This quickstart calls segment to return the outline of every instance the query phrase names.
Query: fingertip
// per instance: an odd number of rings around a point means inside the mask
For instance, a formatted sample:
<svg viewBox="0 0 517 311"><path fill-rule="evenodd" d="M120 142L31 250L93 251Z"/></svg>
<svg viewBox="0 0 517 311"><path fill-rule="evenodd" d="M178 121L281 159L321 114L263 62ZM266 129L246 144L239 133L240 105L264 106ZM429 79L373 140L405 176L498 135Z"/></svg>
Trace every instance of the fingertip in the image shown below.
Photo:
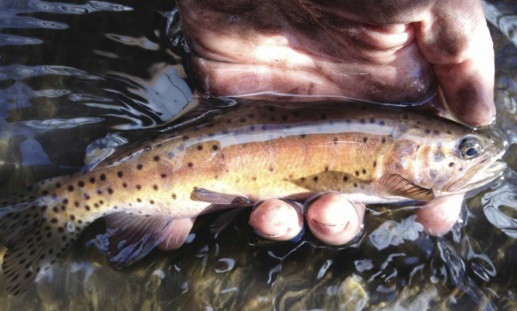
<svg viewBox="0 0 517 311"><path fill-rule="evenodd" d="M177 249L182 246L185 242L192 228L196 218L181 218L179 219L173 219L171 223L165 228L162 234L166 235L166 237L158 246L159 249L166 250L172 250Z"/></svg>
<svg viewBox="0 0 517 311"><path fill-rule="evenodd" d="M319 198L312 203L307 211L306 218L311 232L321 241L327 244L334 245L341 245L347 243L356 237L360 232L362 227L365 210L365 206L361 204L352 204L344 195L335 193L328 193Z"/></svg>
<svg viewBox="0 0 517 311"><path fill-rule="evenodd" d="M415 212L416 216L416 221L422 224L426 233L432 236L441 236L448 233L458 221L463 203L464 194L457 194L435 199L435 200L427 204Z"/></svg>
<svg viewBox="0 0 517 311"><path fill-rule="evenodd" d="M258 235L271 240L284 241L295 238L303 229L303 216L300 205L299 207L297 202L289 202L278 199L270 199L259 204L252 212L249 219L249 223Z"/></svg>

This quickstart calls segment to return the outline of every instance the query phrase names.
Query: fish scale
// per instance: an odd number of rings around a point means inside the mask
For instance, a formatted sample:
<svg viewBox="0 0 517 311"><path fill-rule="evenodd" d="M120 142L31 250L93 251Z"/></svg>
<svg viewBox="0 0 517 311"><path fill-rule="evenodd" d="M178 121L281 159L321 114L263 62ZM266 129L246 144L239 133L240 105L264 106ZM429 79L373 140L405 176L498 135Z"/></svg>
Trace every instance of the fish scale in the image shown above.
<svg viewBox="0 0 517 311"><path fill-rule="evenodd" d="M503 167L496 162L504 151L504 143L489 132L475 132L450 121L386 107L367 108L363 105L307 105L300 107L254 103L237 107L201 125L165 134L140 144L121 148L119 152L87 171L43 181L33 186L27 194L8 200L10 205L0 210L0 243L8 248L2 265L9 293L16 294L25 291L36 282L88 225L100 217L107 218L108 256L115 265L123 267L138 260L167 237L163 232L173 219L194 217L214 209L214 205L247 205L270 198L286 198L303 199L320 192L337 191L347 194L352 202L377 203L410 200L428 201L451 192L464 192L487 183L501 174ZM478 175L485 171L490 173L482 178ZM466 156L475 151L477 156ZM451 191L453 181L455 190Z"/></svg>

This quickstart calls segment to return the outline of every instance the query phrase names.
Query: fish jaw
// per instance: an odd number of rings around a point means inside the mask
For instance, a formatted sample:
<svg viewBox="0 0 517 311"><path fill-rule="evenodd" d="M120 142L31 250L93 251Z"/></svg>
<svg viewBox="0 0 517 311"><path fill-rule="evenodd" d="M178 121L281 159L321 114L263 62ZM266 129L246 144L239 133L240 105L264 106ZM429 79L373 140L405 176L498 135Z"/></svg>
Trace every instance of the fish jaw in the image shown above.
<svg viewBox="0 0 517 311"><path fill-rule="evenodd" d="M501 159L507 150L508 144L500 132L494 130L491 134L485 141L483 153L480 157L471 160L466 167L467 171L464 175L454 179L452 181L446 188L447 192L452 193L467 192L481 187L492 182L504 174L507 168L507 164L501 160Z"/></svg>

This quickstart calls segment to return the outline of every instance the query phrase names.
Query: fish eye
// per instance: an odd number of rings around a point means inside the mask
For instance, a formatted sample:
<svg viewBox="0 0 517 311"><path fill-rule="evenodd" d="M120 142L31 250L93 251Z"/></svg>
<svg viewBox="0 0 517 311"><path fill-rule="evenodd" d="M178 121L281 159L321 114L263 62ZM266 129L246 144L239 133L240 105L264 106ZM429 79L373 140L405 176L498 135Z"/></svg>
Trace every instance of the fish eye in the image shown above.
<svg viewBox="0 0 517 311"><path fill-rule="evenodd" d="M480 140L474 136L467 136L463 138L462 138L458 145L458 149L460 154L463 159L471 159L476 157L480 154L482 150L482 146Z"/></svg>

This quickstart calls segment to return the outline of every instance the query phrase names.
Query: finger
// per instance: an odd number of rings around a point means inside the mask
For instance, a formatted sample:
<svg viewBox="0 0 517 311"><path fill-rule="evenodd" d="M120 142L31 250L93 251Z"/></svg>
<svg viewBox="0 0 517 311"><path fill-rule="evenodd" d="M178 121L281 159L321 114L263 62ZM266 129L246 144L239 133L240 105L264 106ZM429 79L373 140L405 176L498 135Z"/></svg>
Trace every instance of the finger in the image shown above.
<svg viewBox="0 0 517 311"><path fill-rule="evenodd" d="M448 233L457 222L459 218L464 198L464 194L456 194L439 198L438 198L427 204L415 212L416 216L417 216L416 221L422 224L425 230L429 235L436 236L440 236Z"/></svg>
<svg viewBox="0 0 517 311"><path fill-rule="evenodd" d="M301 231L303 227L303 216L301 208L295 205L295 202L291 203L277 199L271 199L263 202L256 207L251 214L249 219L249 223L259 235L271 240L284 241L289 240L297 236Z"/></svg>
<svg viewBox="0 0 517 311"><path fill-rule="evenodd" d="M173 219L171 223L164 229L163 233L167 236L157 247L163 250L173 250L178 248L183 245L189 234L191 230L195 220L195 218L183 218L181 219Z"/></svg>
<svg viewBox="0 0 517 311"><path fill-rule="evenodd" d="M341 245L350 241L360 233L362 226L365 210L364 204L352 204L344 195L335 193L328 193L312 202L306 213L306 217L310 230L318 239L327 244L334 245Z"/></svg>
<svg viewBox="0 0 517 311"><path fill-rule="evenodd" d="M448 0L446 1L437 1L435 6L419 24L420 26L416 36L417 41L424 56L433 66L434 71L448 107L453 115L460 120L474 126L482 126L490 124L495 118L495 105L493 99L494 77L494 54L492 42L485 18L483 9L479 0Z"/></svg>

